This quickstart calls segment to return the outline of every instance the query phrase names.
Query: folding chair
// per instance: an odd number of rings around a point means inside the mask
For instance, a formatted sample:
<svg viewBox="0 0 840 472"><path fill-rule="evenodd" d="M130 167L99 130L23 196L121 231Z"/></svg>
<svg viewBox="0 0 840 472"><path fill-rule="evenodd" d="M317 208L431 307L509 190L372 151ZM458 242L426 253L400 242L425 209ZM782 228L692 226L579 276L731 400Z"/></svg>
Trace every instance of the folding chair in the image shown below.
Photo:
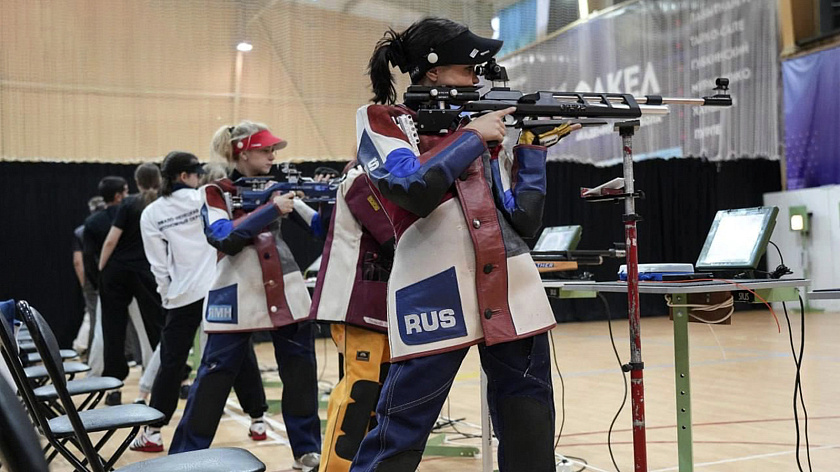
<svg viewBox="0 0 840 472"><path fill-rule="evenodd" d="M40 428L50 445L78 470L86 471L87 456L77 457L67 447L68 442L73 444L77 449L82 450L69 415L79 419L79 429L87 437L88 433L101 432L105 433L95 446L96 464L100 466L104 463L105 470L109 470L127 448L130 442L142 426L163 420L163 413L144 405L131 404L78 412L71 399L59 354L58 344L51 330L41 315L24 301L19 301L18 306L18 313L28 328L42 359L66 415L50 419L37 404L33 390L24 383L25 394L29 397L29 402L33 407L31 412L35 417ZM129 433L107 462L97 454L119 429L130 429ZM56 456L54 451L48 461Z"/></svg>
<svg viewBox="0 0 840 472"><path fill-rule="evenodd" d="M107 391L119 388L124 384L119 379L108 377L92 377L83 379L68 381L67 386L72 396L81 395L88 395L80 404L78 409L92 409L101 401ZM2 326L0 330L0 335L3 339L3 344L9 346L9 355L8 362L17 363L18 369L8 365L10 371L22 369L24 377L33 384L38 385L49 378L44 367L39 366L43 371L43 377L33 379L29 374L31 368L23 368L20 362L18 354L14 349L14 344L11 340L13 336L13 331L6 321L1 319ZM45 385L34 389L35 399L37 403L46 407L44 413L50 417L60 416L65 412L58 401L54 385Z"/></svg>
<svg viewBox="0 0 840 472"><path fill-rule="evenodd" d="M26 342L20 342L18 346L24 361L24 365L29 365L41 362L40 354L33 351L35 348L34 343L28 341ZM62 360L67 360L79 358L79 354L74 350L70 349L60 349L60 355Z"/></svg>
<svg viewBox="0 0 840 472"><path fill-rule="evenodd" d="M43 365L36 365L23 368L25 376L37 386L46 384L49 380L49 376L46 369ZM73 380L77 374L90 371L91 369L88 365L80 362L67 362L63 364L63 369L69 380Z"/></svg>
<svg viewBox="0 0 840 472"><path fill-rule="evenodd" d="M56 389L60 401L67 412L66 416L46 421L47 427L42 426L44 433L48 427L55 438L60 435L83 452L85 459L81 461L71 455L62 442L55 446L80 471L103 472L112 470L115 462L122 454L141 426L159 421L163 418L163 413L143 405L123 405L79 412L75 409L67 388L59 357L57 341L42 316L25 302L19 302L18 309L28 327ZM265 472L265 465L247 451L240 449L219 448L166 456L121 468L119 472L183 472L189 471L216 472ZM131 427L132 431L107 462L99 454L100 449L116 430ZM94 446L88 433L107 431L104 437Z"/></svg>
<svg viewBox="0 0 840 472"><path fill-rule="evenodd" d="M0 377L0 463L4 464L10 472L48 472L48 468L35 431L13 390L9 386L4 379Z"/></svg>

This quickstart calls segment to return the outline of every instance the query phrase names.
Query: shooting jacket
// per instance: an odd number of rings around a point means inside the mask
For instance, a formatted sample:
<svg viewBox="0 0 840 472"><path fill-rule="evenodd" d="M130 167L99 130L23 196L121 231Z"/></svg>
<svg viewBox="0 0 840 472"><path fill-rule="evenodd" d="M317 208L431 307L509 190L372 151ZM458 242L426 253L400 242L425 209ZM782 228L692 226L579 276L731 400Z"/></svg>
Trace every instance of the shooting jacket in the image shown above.
<svg viewBox="0 0 840 472"><path fill-rule="evenodd" d="M206 332L222 332L266 330L305 320L310 310L310 298L301 273L288 246L282 238L280 227L280 212L270 200L250 213L232 209L231 197L237 195L238 189L230 179L221 179L202 188L204 203L202 210L205 235L209 243L219 251L214 278L204 304L203 326Z"/></svg>
<svg viewBox="0 0 840 472"><path fill-rule="evenodd" d="M498 147L491 153L478 133L463 128L445 135L420 135L414 147L409 137L415 134L402 116L416 117L416 112L404 106L366 105L357 111L358 160L383 198L382 203L395 229L397 240L393 266L388 287L388 327L392 358L396 361L459 349L481 342L491 345L531 336L552 329L555 321L537 270L522 237L532 237L540 228L545 194L545 164L546 148L538 146L518 146L514 148L510 170L499 164Z"/></svg>
<svg viewBox="0 0 840 472"><path fill-rule="evenodd" d="M331 322L340 322L384 333L387 328L387 315L386 300L388 276L390 272L395 236L394 230L363 169L359 166L350 169L338 189L335 206L324 249L313 298L310 319Z"/></svg>

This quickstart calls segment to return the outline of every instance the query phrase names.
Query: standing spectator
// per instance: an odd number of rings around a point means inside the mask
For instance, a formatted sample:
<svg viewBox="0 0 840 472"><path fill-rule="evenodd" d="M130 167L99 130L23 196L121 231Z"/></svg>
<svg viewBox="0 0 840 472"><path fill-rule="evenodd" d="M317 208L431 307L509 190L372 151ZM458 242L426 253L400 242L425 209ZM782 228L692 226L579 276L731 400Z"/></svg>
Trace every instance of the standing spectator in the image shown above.
<svg viewBox="0 0 840 472"><path fill-rule="evenodd" d="M119 207L102 248L99 263L101 274L100 294L102 305L102 323L104 346L104 375L124 380L129 372L123 350L128 319L128 307L133 297L137 299L146 333L151 346L157 346L163 322L160 298L156 290L156 285L144 252L140 228L140 219L143 209L157 197L161 179L160 172L155 164L148 163L139 165L135 172L135 180L141 193L125 198ZM106 404L113 405L122 403L120 390L107 394Z"/></svg>
<svg viewBox="0 0 840 472"><path fill-rule="evenodd" d="M84 223L74 230L73 245L73 264L76 275L82 289L85 305L85 311L82 323L78 331L77 336L73 343L73 347L78 353L83 353L89 350L92 338L91 333L91 320L95 320L97 300L98 295L92 280L85 272L84 255ZM89 199L88 204L89 210L91 215L106 209L106 205L103 197L96 196Z"/></svg>

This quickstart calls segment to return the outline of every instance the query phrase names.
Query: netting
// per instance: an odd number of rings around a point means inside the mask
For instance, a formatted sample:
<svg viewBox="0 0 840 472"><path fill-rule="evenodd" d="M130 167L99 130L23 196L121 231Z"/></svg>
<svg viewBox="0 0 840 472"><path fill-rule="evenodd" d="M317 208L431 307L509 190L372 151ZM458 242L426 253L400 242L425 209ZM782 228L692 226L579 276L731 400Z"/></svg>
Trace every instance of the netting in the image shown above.
<svg viewBox="0 0 840 472"><path fill-rule="evenodd" d="M467 24L480 35L494 35L493 27L531 42L550 28L561 27L577 18L578 0L526 0L522 1L438 0L393 1L377 0L67 0L1 0L0 5L0 160L26 160L128 162L156 159L174 149L186 150L208 159L210 138L217 128L244 119L264 122L290 143L279 158L302 160L347 160L354 154L355 134L354 110L371 98L365 68L374 45L389 26L399 30L424 16L442 16ZM240 41L250 41L254 50L239 53L235 48ZM402 77L397 90L404 89L408 82Z"/></svg>

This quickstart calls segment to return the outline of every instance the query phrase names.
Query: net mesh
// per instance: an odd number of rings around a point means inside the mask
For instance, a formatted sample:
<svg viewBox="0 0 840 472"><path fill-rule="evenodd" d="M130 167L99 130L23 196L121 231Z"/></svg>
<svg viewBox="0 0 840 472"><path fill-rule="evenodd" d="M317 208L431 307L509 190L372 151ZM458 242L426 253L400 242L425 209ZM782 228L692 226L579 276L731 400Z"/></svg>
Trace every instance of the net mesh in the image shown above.
<svg viewBox="0 0 840 472"><path fill-rule="evenodd" d="M522 20L524 12L554 12L541 28L558 28L577 18L578 0L526 0L522 1L440 0L387 1L383 0L117 0L74 0L59 2L44 0L3 0L0 10L0 160L131 162L156 159L174 149L192 151L204 160L210 158L209 140L218 127L246 119L263 122L290 143L279 159L306 160L348 160L355 152L355 110L371 98L365 67L375 44L389 26L399 30L426 16L447 17L467 25L478 34L492 36L502 14L503 29L520 20L513 32L538 38L538 22ZM245 40L253 45L251 52L237 52L236 45ZM399 74L398 91L407 87L407 80Z"/></svg>

